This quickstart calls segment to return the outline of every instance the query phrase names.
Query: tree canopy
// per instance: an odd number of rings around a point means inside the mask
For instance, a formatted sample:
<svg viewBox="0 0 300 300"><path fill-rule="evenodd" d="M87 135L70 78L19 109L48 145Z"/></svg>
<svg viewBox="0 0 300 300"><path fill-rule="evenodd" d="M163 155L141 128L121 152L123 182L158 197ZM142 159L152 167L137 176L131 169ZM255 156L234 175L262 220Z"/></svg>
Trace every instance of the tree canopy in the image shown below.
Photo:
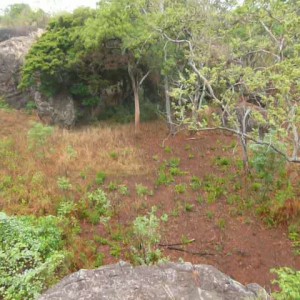
<svg viewBox="0 0 300 300"><path fill-rule="evenodd" d="M171 127L186 126L198 130L209 129L223 129L231 131L239 136L245 150L245 162L247 158L247 140L270 145L290 161L298 161L299 143L299 53L300 47L299 39L300 1L262 0L248 0L239 5L235 1L179 0L174 1L164 0L112 0L100 2L96 10L80 9L71 14L66 14L51 20L47 31L29 53L23 72L22 87L28 87L37 84L41 90L52 93L66 87L74 95L80 103L89 103L93 108L103 104L103 90L110 86L121 86L120 101L114 101L119 105L134 98L136 127L139 123L140 106L143 102L144 91L156 91L150 102L164 104L168 122ZM287 147L278 146L283 142Z"/></svg>

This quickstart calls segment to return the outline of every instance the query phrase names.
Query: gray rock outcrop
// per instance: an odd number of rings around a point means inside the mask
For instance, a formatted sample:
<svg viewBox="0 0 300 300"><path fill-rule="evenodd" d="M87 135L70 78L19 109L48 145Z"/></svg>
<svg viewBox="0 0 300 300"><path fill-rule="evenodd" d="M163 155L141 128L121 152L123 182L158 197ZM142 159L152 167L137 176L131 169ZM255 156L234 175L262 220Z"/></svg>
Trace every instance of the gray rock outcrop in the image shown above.
<svg viewBox="0 0 300 300"><path fill-rule="evenodd" d="M38 32L31 34L28 36L13 37L0 43L0 96L4 97L7 102L12 106L16 108L19 108L25 105L27 100L28 95L21 93L17 88L19 84L21 76L20 71L25 59L25 57L33 43L35 42L38 36L40 36L43 31L38 31Z"/></svg>
<svg viewBox="0 0 300 300"><path fill-rule="evenodd" d="M158 266L145 266L133 267L129 264L122 262L118 264L105 266L95 270L81 270L66 277L59 283L40 297L39 300L97 300L139 300L159 300L163 299L200 300L239 300L270 299L265 290L256 284L252 284L245 286L235 281L212 266L206 265L193 265L188 263L180 264L170 263Z"/></svg>
<svg viewBox="0 0 300 300"><path fill-rule="evenodd" d="M43 96L40 92L36 91L34 93L34 100L36 104L39 116L42 121L47 124L53 125L55 124L65 128L70 128L74 126L76 118L76 113L75 104L73 98L66 92L62 92L57 95L53 97L47 98Z"/></svg>

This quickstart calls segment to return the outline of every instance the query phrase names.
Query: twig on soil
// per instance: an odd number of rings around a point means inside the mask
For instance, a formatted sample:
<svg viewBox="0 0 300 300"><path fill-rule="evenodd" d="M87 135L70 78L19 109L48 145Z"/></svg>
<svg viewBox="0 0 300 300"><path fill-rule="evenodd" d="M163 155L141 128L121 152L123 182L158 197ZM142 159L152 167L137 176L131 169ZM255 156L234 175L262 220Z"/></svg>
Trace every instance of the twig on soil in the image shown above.
<svg viewBox="0 0 300 300"><path fill-rule="evenodd" d="M186 250L178 247L170 246L165 247L170 250L173 250L187 253L198 256L214 256L215 254L205 251L201 252L192 251Z"/></svg>
<svg viewBox="0 0 300 300"><path fill-rule="evenodd" d="M172 244L159 244L159 246L164 247L178 246L190 244L190 243L195 242L195 239L190 239L192 240L189 240L185 242L176 243Z"/></svg>

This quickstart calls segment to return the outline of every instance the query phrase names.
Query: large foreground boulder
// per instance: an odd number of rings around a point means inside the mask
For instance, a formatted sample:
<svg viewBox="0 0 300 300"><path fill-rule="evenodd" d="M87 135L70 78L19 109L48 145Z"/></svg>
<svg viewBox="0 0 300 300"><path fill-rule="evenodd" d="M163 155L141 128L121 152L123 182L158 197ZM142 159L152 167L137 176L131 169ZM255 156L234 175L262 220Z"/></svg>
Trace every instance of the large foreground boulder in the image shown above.
<svg viewBox="0 0 300 300"><path fill-rule="evenodd" d="M23 107L28 99L29 95L22 93L18 90L18 86L20 82L21 76L20 71L25 59L25 57L32 45L41 34L42 34L43 30L39 30L27 36L14 37L4 41L0 42L0 97L4 97L7 102L12 106L16 108L20 108Z"/></svg>
<svg viewBox="0 0 300 300"><path fill-rule="evenodd" d="M81 270L64 278L61 282L41 296L38 300L83 300L87 299L92 300L98 300L102 299L109 300L158 300L162 299L199 300L239 300L270 299L265 290L256 284L252 284L245 286L233 280L213 267L208 265L193 265L188 263L180 264L171 263L158 266L145 266L133 267L129 264L121 262L119 264L111 265L94 270Z"/></svg>

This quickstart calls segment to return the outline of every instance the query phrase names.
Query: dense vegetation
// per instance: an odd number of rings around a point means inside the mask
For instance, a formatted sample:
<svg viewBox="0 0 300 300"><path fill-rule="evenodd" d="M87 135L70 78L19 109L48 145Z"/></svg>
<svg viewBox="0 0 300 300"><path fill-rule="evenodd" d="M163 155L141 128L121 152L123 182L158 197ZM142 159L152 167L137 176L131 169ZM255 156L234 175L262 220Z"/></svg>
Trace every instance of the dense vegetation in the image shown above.
<svg viewBox="0 0 300 300"><path fill-rule="evenodd" d="M49 15L44 12L43 10L39 9L35 11L27 4L19 3L15 3L17 4L12 4L6 7L3 12L0 16L0 28L17 28L20 30L24 29L24 27L43 28L46 26L49 19Z"/></svg>
<svg viewBox="0 0 300 300"><path fill-rule="evenodd" d="M57 143L58 133L51 127L33 123L28 129L26 141L21 147L8 137L0 142L0 165L6 170L1 173L0 193L5 203L4 208L14 213L20 209L22 214L33 213L40 216L54 214L57 218L1 217L0 232L6 230L3 221L27 228L30 235L25 234L23 243L29 243L32 238L41 244L45 233L50 241L46 253L30 248L35 258L31 264L36 275L24 289L24 294L30 286L34 286L29 297L33 297L51 283L51 278L45 278L42 271L49 261L54 261L51 275L63 266L72 270L82 267L93 267L102 265L105 256L97 251L99 245L109 246L111 255L118 258L126 247L126 258L135 263L150 264L165 259L160 248L161 228L168 223L169 215L146 203L161 187L172 189L177 207L171 212L174 219L179 213L191 213L197 205L213 205L225 197L228 205L234 205L233 216L242 215L252 211L270 227L287 226L296 255L300 250L300 225L299 184L290 176L291 168L288 163L299 163L300 40L300 0L247 0L238 5L235 1L177 0L112 0L100 2L96 10L83 8L52 18L45 33L32 48L27 56L20 87L24 89L37 89L47 98L64 91L72 95L83 115L92 120L111 117L122 122L135 120L135 132L140 133L140 118L152 119L155 110L166 119L170 133L175 134L185 128L194 133L198 131L225 131L237 136L241 146L242 159L232 160L228 157L216 156L213 163L222 173L223 178L214 175L201 178L180 168L181 158L173 157L166 159L153 155L153 163L157 177L153 183L155 192L141 183L135 182L135 197L145 200L137 212L143 212L143 216L136 216L128 227L118 228L113 220L120 218L122 207L121 199L129 197L130 190L119 175L143 174L143 164L140 156L131 147L120 146L118 139L123 140L124 133L117 134L95 151L91 142L98 143L91 131L84 137L63 135L65 140ZM299 271L283 268L276 271L281 292L273 296L279 299L296 299L300 295ZM12 283L22 284L23 277L16 279L24 267L16 264L12 255L11 265L0 266L0 271L14 270L0 281L0 292L9 291L3 296L9 299L12 292L6 288ZM106 237L96 235L86 242L84 251L76 243L86 223L97 230L104 225ZM27 164L26 175L17 163L19 157L28 155L26 149L31 150L34 160ZM12 18L19 6L10 6L5 17L0 17L0 23ZM36 232L36 226L49 221L50 232ZM185 149L189 160L206 153L194 153L187 143ZM55 165L58 157L61 163L56 171L43 171L48 163ZM222 231L227 227L225 219L220 218L215 225ZM193 204L187 199L189 194L199 193ZM18 13L21 18L29 10L23 5ZM58 241L62 237L57 225L64 232L65 246ZM70 252L71 262L67 262L63 246ZM223 146L223 151L233 151L237 146ZM164 147L164 155L172 155L172 148ZM214 213L208 209L206 215L209 220L214 219ZM44 189L46 174L53 177ZM191 239L183 237L183 245L191 243ZM76 158L80 158L85 165L75 164ZM118 180L106 181L111 176L117 176ZM31 19L39 18L36 12ZM106 129L100 132L104 137ZM94 162L87 160L93 156Z"/></svg>

